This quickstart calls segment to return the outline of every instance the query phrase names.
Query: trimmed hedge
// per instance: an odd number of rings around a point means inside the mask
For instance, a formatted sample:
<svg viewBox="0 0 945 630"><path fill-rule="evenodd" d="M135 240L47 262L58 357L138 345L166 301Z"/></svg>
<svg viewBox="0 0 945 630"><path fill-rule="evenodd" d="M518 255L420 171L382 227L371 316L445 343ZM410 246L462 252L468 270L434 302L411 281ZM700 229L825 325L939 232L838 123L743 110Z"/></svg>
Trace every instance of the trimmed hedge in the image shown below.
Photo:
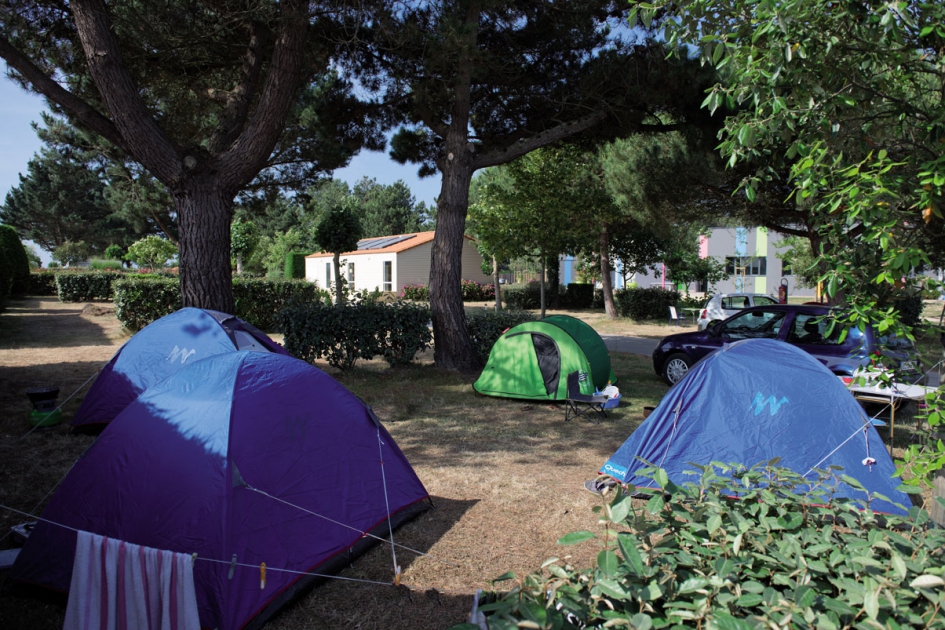
<svg viewBox="0 0 945 630"><path fill-rule="evenodd" d="M58 291L56 279L56 272L44 270L30 273L30 278L29 295L42 296L50 296L57 295Z"/></svg>
<svg viewBox="0 0 945 630"><path fill-rule="evenodd" d="M10 296L13 279L13 275L12 266L9 261L5 248L0 247L0 305Z"/></svg>
<svg viewBox="0 0 945 630"><path fill-rule="evenodd" d="M61 302L78 302L96 300L111 300L113 296L112 284L116 281L121 279L125 276L120 272L98 271L70 273L57 273L56 278L58 297Z"/></svg>
<svg viewBox="0 0 945 630"><path fill-rule="evenodd" d="M235 278L233 282L236 316L265 331L274 331L281 330L280 312L294 301L307 303L319 300L330 299L330 294L326 291L321 291L314 284L304 280L292 279Z"/></svg>
<svg viewBox="0 0 945 630"><path fill-rule="evenodd" d="M680 293L674 290L665 290L658 287L648 287L646 288L631 288L614 292L615 305L620 316L627 317L636 321L659 320L667 320L669 315L669 306L676 306L680 299Z"/></svg>
<svg viewBox="0 0 945 630"><path fill-rule="evenodd" d="M510 311L483 311L471 315L468 319L470 334L472 340L482 361L486 361L492 348L498 339L506 330L526 321L532 321L537 318L528 312L508 310Z"/></svg>
<svg viewBox="0 0 945 630"><path fill-rule="evenodd" d="M539 309L541 305L540 298L540 282L534 281L522 286L507 287L503 292L504 301L509 309L521 310L528 309Z"/></svg>
<svg viewBox="0 0 945 630"><path fill-rule="evenodd" d="M27 295L29 289L29 280L30 272L29 259L25 249L16 231L12 226L0 225L0 247L4 250L10 281L9 294L17 296Z"/></svg>
<svg viewBox="0 0 945 630"><path fill-rule="evenodd" d="M324 298L326 293L317 289L314 284L301 280L277 280L253 278L249 279L238 278L233 281L236 316L265 331L280 331L280 311L294 302L309 302ZM117 317L125 328L136 331L156 320L181 308L182 302L179 279L150 276L125 277L114 283L114 299Z"/></svg>
<svg viewBox="0 0 945 630"><path fill-rule="evenodd" d="M281 311L281 327L285 334L284 346L290 354L308 362L324 357L331 366L343 370L350 368L358 359L369 360L381 355L391 366L409 363L420 351L431 346L432 333L429 327L430 309L421 305L402 303L387 304L375 302L364 302L357 304L333 305L321 302L311 302L307 304L296 303Z"/></svg>
<svg viewBox="0 0 945 630"><path fill-rule="evenodd" d="M149 276L126 277L113 283L116 316L125 328L131 331L138 331L152 322L181 308L182 302L179 280L175 278L164 278Z"/></svg>
<svg viewBox="0 0 945 630"><path fill-rule="evenodd" d="M569 283L565 291L560 294L560 301L563 308L576 309L587 309L592 308L594 297L594 285L581 283Z"/></svg>
<svg viewBox="0 0 945 630"><path fill-rule="evenodd" d="M305 260L306 254L302 252L289 252L286 256L284 271L284 278L289 279L305 279Z"/></svg>

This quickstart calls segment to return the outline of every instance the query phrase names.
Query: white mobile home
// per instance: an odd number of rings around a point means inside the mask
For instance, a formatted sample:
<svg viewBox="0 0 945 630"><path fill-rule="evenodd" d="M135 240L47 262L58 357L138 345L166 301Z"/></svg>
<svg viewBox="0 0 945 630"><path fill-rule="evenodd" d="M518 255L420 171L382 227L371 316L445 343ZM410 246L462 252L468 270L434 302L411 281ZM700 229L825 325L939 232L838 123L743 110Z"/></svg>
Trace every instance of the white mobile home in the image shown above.
<svg viewBox="0 0 945 630"><path fill-rule="evenodd" d="M433 231L363 239L358 242L358 249L341 254L342 274L353 291L371 291L377 289L387 292L400 292L405 285L429 285ZM333 257L331 253L319 252L306 256L305 271L306 278L324 289L330 287L334 281ZM492 278L481 271L482 259L472 239L467 236L464 240L462 256L461 278L485 284L490 283Z"/></svg>

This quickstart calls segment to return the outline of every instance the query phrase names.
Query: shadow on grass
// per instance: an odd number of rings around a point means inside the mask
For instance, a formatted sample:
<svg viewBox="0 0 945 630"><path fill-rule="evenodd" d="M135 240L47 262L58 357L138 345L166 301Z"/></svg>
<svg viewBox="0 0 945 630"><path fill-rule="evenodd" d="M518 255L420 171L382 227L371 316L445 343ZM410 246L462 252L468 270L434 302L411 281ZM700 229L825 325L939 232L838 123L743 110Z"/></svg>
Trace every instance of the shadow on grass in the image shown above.
<svg viewBox="0 0 945 630"><path fill-rule="evenodd" d="M104 326L82 317L84 304L58 305L58 301L53 298L28 297L7 302L0 316L0 349L49 348L103 345L113 345L106 332ZM110 306L104 303L99 307L108 313L100 317L110 317L109 324L114 318ZM59 307L52 311L44 304L55 301Z"/></svg>
<svg viewBox="0 0 945 630"><path fill-rule="evenodd" d="M371 405L392 433L403 451L414 466L462 460L463 465L490 466L488 458L477 463L475 455L508 453L520 463L552 463L568 461L568 453L576 449L589 449L603 459L610 456L642 421L643 406L656 406L668 388L654 374L647 358L634 355L611 353L622 396L621 404L597 424L583 417L566 423L564 402L537 402L489 397L476 393L472 387L475 377L439 371L428 365L411 365L389 369L365 366L334 374L343 384Z"/></svg>

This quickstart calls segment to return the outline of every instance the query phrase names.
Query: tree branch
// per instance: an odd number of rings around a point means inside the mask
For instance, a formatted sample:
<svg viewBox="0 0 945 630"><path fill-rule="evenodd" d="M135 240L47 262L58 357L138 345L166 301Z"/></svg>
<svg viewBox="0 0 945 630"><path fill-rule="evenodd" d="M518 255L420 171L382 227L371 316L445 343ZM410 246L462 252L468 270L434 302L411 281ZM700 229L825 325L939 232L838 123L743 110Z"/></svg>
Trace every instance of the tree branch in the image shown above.
<svg viewBox="0 0 945 630"><path fill-rule="evenodd" d="M598 111L575 121L559 125L526 139L521 139L504 149L487 152L473 159L473 166L476 170L506 163L523 156L537 149L572 136L587 130L602 122L608 117L604 111Z"/></svg>
<svg viewBox="0 0 945 630"><path fill-rule="evenodd" d="M6 38L0 37L0 55L10 67L14 69L30 83L33 89L61 107L77 121L90 130L116 145L127 151L123 138L113 123L84 100L68 91L46 74L30 59L10 44Z"/></svg>
<svg viewBox="0 0 945 630"><path fill-rule="evenodd" d="M121 137L134 140L116 142L169 188L173 188L181 176L182 164L174 145L169 138L157 124L142 99L124 60L103 0L72 0L71 6L77 29L91 75Z"/></svg>

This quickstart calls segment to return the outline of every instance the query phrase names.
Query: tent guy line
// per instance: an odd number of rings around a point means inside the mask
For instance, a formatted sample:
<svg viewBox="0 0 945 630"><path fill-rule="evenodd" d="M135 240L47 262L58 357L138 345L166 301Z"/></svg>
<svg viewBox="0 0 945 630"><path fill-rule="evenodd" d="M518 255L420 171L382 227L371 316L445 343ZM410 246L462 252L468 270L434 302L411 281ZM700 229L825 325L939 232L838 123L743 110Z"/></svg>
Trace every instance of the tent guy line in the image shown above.
<svg viewBox="0 0 945 630"><path fill-rule="evenodd" d="M319 514L258 489L248 484L244 480L242 485L247 489L288 506L294 508L311 515L356 532L367 538L371 538L387 544L388 540L357 528L337 521L326 516ZM462 568L462 565L452 562L404 545L391 541L392 545L428 558L457 567Z"/></svg>
<svg viewBox="0 0 945 630"><path fill-rule="evenodd" d="M379 458L382 481L382 485L384 492L385 504L387 513L390 514L390 505L387 487L386 473L384 467L383 440L380 431L380 427L376 426ZM392 558L395 574L394 585L399 587L401 576L401 568L397 562L396 551L396 547L394 543L393 528L390 518L387 518L390 538ZM371 409L371 417L376 417Z"/></svg>
<svg viewBox="0 0 945 630"><path fill-rule="evenodd" d="M272 567L267 564L265 570L267 571L325 578L387 586L395 586L394 582L386 582L341 576L329 574L324 574ZM48 524L79 533L79 529L41 517L37 517L25 512L0 503L0 508L11 512L39 520ZM261 570L259 565L223 560L199 556L194 553L194 560L247 568Z"/></svg>

